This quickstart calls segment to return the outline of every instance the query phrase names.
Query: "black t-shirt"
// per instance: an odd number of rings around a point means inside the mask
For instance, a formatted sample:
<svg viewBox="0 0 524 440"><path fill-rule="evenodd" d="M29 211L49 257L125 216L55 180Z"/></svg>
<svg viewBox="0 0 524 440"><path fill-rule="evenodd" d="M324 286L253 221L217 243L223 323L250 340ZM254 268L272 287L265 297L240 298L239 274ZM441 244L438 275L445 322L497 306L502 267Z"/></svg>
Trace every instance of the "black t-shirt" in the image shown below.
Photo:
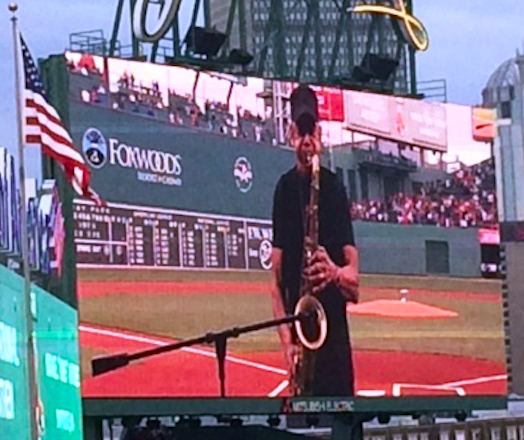
<svg viewBox="0 0 524 440"><path fill-rule="evenodd" d="M310 178L306 175L300 175L294 167L281 177L276 187L273 204L273 246L282 249L282 290L284 306L288 314L292 313L299 296L303 255L305 209L309 202ZM318 297L324 306L328 320L328 336L325 344L319 351L317 358L317 371L315 375L319 380L315 395L351 395L353 391L353 380L349 338L346 313L346 300L336 286L330 284ZM319 244L325 247L333 262L341 267L345 264L343 249L346 245L355 245L347 197L343 186L331 171L321 167L319 201Z"/></svg>

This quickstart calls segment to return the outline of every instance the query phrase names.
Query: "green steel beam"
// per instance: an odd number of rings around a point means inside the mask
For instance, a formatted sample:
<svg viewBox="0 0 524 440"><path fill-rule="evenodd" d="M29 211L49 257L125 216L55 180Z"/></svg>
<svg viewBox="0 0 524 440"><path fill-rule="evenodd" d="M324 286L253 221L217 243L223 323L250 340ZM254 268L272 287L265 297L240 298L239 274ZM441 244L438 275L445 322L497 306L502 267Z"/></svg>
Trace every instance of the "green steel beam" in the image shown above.
<svg viewBox="0 0 524 440"><path fill-rule="evenodd" d="M247 41L246 22L246 9L245 0L239 0L238 7L239 31L240 49L244 50L248 49Z"/></svg>
<svg viewBox="0 0 524 440"><path fill-rule="evenodd" d="M191 22L191 26L195 26L198 17L198 13L200 8L201 2L201 0L195 0L192 16Z"/></svg>
<svg viewBox="0 0 524 440"><path fill-rule="evenodd" d="M195 0L191 21L189 29L191 30L192 29L194 30L195 25L196 27L196 22L198 17L198 13L200 6L201 0ZM189 53L189 52L186 45L186 57Z"/></svg>
<svg viewBox="0 0 524 440"><path fill-rule="evenodd" d="M150 58L150 62L155 63L156 61L156 57L158 50L159 45L159 41L157 41L152 45L151 49Z"/></svg>
<svg viewBox="0 0 524 440"><path fill-rule="evenodd" d="M314 38L315 60L315 66L316 82L322 82L324 78L323 58L322 49L322 43L321 39L322 33L322 26L320 14L320 8L318 0L312 0L311 4L313 8L314 26Z"/></svg>
<svg viewBox="0 0 524 440"><path fill-rule="evenodd" d="M260 55L258 61L258 67L257 65L256 70L260 76L261 75L263 74L264 68L267 56L268 46L268 39L270 35L270 29L271 31L270 22L268 19L268 21L265 25L264 30L263 40L264 44L260 52Z"/></svg>
<svg viewBox="0 0 524 440"><path fill-rule="evenodd" d="M274 44L274 50L275 72L278 77L283 78L287 78L289 74L287 66L287 61L285 47L285 18L284 13L283 0L273 0L271 14L272 14L275 26L275 36L273 40Z"/></svg>
<svg viewBox="0 0 524 440"><path fill-rule="evenodd" d="M226 36L226 41L222 50L222 55L225 55L230 47L231 32L232 32L234 21L236 10L237 10L238 0L231 0L226 27L225 33L227 37Z"/></svg>
<svg viewBox="0 0 524 440"><path fill-rule="evenodd" d="M204 14L204 27L208 28L212 26L211 19L211 13L210 0L204 0L203 8Z"/></svg>
<svg viewBox="0 0 524 440"><path fill-rule="evenodd" d="M159 46L159 43L160 39L152 44L150 55L150 62L154 63L156 62L156 58ZM165 1L161 0L162 6L163 8L165 5Z"/></svg>
<svg viewBox="0 0 524 440"><path fill-rule="evenodd" d="M399 66L403 57L405 45L398 41L396 50L395 59L399 61ZM394 70L396 71L392 74L389 82L392 89L394 89L395 79L396 81L398 70ZM403 92L408 92L408 90L404 90Z"/></svg>
<svg viewBox="0 0 524 440"><path fill-rule="evenodd" d="M300 82L300 78L301 76L305 58L305 51L309 41L310 32L312 19L313 19L313 11L311 7L311 2L307 2L307 10L306 23L303 29L302 39L295 72L296 81Z"/></svg>
<svg viewBox="0 0 524 440"><path fill-rule="evenodd" d="M373 48L374 39L375 31L377 24L378 15L376 14L372 14L371 18L371 22L368 28L366 43L366 49L365 53L370 53Z"/></svg>
<svg viewBox="0 0 524 440"><path fill-rule="evenodd" d="M284 46L285 42L284 23L283 24L284 17L283 0L271 0L270 7L269 17L264 30L264 46L260 55L258 69L259 74L263 74L269 47L271 45L273 52L274 75L270 76L283 78L287 77L287 64Z"/></svg>
<svg viewBox="0 0 524 440"><path fill-rule="evenodd" d="M409 46L408 51L409 74L409 82L410 94L414 96L418 95L417 94L417 88L416 69L415 50Z"/></svg>
<svg viewBox="0 0 524 440"><path fill-rule="evenodd" d="M378 45L378 54L382 55L386 55L387 53L386 42L386 26L385 17L382 15L378 15L376 16L377 22L377 26L376 24L377 29Z"/></svg>
<svg viewBox="0 0 524 440"><path fill-rule="evenodd" d="M193 8L192 16L191 21L191 26L195 26L198 18L198 13L200 8L201 2L201 0L195 0Z"/></svg>
<svg viewBox="0 0 524 440"><path fill-rule="evenodd" d="M349 15L348 23L345 27L346 31L346 36L347 42L346 42L348 49L347 53L348 61L348 66L355 66L355 56L353 36L353 31L354 27L357 22L358 21L352 17L354 16ZM347 72L349 75L353 72L349 71L351 72Z"/></svg>
<svg viewBox="0 0 524 440"><path fill-rule="evenodd" d="M408 57L409 69L410 81L409 79L410 92L413 96L417 95L417 86L416 71L416 67L415 50L410 45L409 49ZM408 12L413 16L413 4L412 0L407 0L406 4Z"/></svg>
<svg viewBox="0 0 524 440"><path fill-rule="evenodd" d="M350 5L350 0L343 0L337 25L335 33L335 39L332 50L330 63L329 65L327 77L330 81L334 77L335 73L336 63L337 59L339 59L340 47L340 42L344 29L352 26L350 24L348 27L348 15L347 10ZM348 50L352 51L352 47ZM349 40L347 44L350 44Z"/></svg>
<svg viewBox="0 0 524 440"><path fill-rule="evenodd" d="M277 9L277 3L281 0L270 0L270 7L269 16L264 28L264 35L263 40L264 44L262 49L260 53L259 62L257 67L258 75L263 75L269 47L272 43L272 39L273 40L277 37L273 35L274 27L274 22L276 21L275 14L278 13ZM274 57L276 55L273 53Z"/></svg>
<svg viewBox="0 0 524 440"><path fill-rule="evenodd" d="M130 0L130 24L131 28L132 48L132 57L135 59L139 57L140 53L140 44L138 40L134 35L133 30L132 32L133 26L133 12L135 8L136 0Z"/></svg>
<svg viewBox="0 0 524 440"><path fill-rule="evenodd" d="M181 52L180 32L178 14L177 14L174 19L172 29L173 51L173 57L176 57L180 56Z"/></svg>
<svg viewBox="0 0 524 440"><path fill-rule="evenodd" d="M120 23L122 19L122 15L124 3L125 0L118 0L118 2L112 34L110 42L109 55L110 57L114 57L116 55L115 52L118 35L119 31Z"/></svg>

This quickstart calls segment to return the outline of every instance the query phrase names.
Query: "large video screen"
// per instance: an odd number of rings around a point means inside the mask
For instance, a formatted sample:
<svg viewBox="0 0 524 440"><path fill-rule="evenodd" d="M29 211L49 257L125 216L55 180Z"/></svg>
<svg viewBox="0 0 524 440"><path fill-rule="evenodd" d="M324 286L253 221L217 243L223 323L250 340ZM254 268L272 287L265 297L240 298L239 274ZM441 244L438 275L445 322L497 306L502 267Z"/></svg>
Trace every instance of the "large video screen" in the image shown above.
<svg viewBox="0 0 524 440"><path fill-rule="evenodd" d="M296 165L295 153L288 141L290 116L289 99L296 84L153 64L67 53L71 133L92 171L92 185L107 204L99 207L86 200L75 200L75 230L82 357L82 389L84 397L220 397L221 391L215 350L210 333L274 319L276 315L272 298L272 257L274 243L273 199L279 179ZM312 379L350 383L350 387L318 394L371 397L506 395L506 374L498 250L498 233L493 162L489 143L474 140L472 108L313 86L318 98L323 152L321 182L329 180L338 189L338 218L320 215L320 227L342 231L332 239L339 245L349 217L352 221L354 244L359 256L360 287L358 303L350 302L331 286L326 289L327 329L329 344L340 344L342 361L333 361L324 345L314 356L315 362L331 374ZM277 326L228 338L225 359L225 395L229 397L280 397L293 395L290 368ZM91 360L121 352L135 353L190 339L197 338L197 344L131 362L126 366L94 376ZM284 299L287 314L293 314L293 300ZM302 228L300 222L287 228L290 235ZM290 196L289 204L298 203L299 193ZM332 246L321 233L320 245Z"/></svg>

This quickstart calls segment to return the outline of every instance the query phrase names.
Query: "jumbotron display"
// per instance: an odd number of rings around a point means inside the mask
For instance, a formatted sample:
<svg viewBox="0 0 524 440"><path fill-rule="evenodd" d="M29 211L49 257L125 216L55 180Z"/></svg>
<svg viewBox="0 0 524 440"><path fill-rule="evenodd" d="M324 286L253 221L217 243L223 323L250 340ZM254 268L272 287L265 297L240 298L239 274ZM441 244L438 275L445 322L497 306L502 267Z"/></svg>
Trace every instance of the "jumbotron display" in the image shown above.
<svg viewBox="0 0 524 440"><path fill-rule="evenodd" d="M82 389L85 397L259 397L272 398L292 395L285 353L276 326L244 333L245 327L275 318L272 292L273 198L279 177L295 166L295 152L290 145L290 97L297 84L190 69L67 53L70 133L92 169L92 186L108 204L100 207L86 200L76 200L74 213L82 355ZM336 303L349 325L354 392L343 397L425 397L498 396L506 395L506 373L499 271L495 180L489 142L475 141L472 108L321 87L313 87L318 100L324 167L333 171L332 182L342 182L347 205L340 208L353 218L354 241L359 253L360 293L358 303ZM149 357L118 358L121 368L93 375L92 361L120 353L134 354L172 344L179 349ZM220 386L217 357L225 347L224 387ZM216 335L233 336L220 347ZM96 373L112 369L95 361ZM328 323L327 332L335 332L340 323Z"/></svg>

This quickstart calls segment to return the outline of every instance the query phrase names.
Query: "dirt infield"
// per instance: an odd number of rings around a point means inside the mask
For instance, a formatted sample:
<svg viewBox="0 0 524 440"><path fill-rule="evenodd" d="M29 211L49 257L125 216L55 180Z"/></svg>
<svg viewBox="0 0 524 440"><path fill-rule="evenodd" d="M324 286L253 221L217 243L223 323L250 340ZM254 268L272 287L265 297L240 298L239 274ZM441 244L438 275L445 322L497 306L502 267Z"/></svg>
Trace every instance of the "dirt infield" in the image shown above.
<svg viewBox="0 0 524 440"><path fill-rule="evenodd" d="M184 282L178 281L168 282L164 281L152 282L146 282L142 281L134 282L122 282L112 281L110 282L87 282L79 283L78 290L78 294L80 298L99 297L129 293L141 295L171 295L179 293L184 293L199 294L212 292L216 294L240 294L251 293L268 294L268 283L256 282L229 282L223 281L209 282L195 281L191 282L185 281Z"/></svg>
<svg viewBox="0 0 524 440"><path fill-rule="evenodd" d="M427 305L412 301L390 300L376 300L358 304L351 304L347 306L348 313L358 315L383 316L397 318L441 319L446 318L453 318L459 315L455 312Z"/></svg>
<svg viewBox="0 0 524 440"><path fill-rule="evenodd" d="M357 394L385 396L428 395L474 395L505 394L506 381L504 368L493 362L475 360L457 356L425 355L414 353L396 353L373 351L356 351L354 355ZM219 393L215 355L209 347L194 347L155 357L94 378L86 378L83 382L83 396L90 397L217 397ZM226 362L227 395L231 397L273 397L287 395L286 376L282 354L278 352L261 352L257 353L229 353ZM81 326L81 346L102 349L109 352L122 351L135 351L162 345L173 341L168 339L99 327Z"/></svg>

